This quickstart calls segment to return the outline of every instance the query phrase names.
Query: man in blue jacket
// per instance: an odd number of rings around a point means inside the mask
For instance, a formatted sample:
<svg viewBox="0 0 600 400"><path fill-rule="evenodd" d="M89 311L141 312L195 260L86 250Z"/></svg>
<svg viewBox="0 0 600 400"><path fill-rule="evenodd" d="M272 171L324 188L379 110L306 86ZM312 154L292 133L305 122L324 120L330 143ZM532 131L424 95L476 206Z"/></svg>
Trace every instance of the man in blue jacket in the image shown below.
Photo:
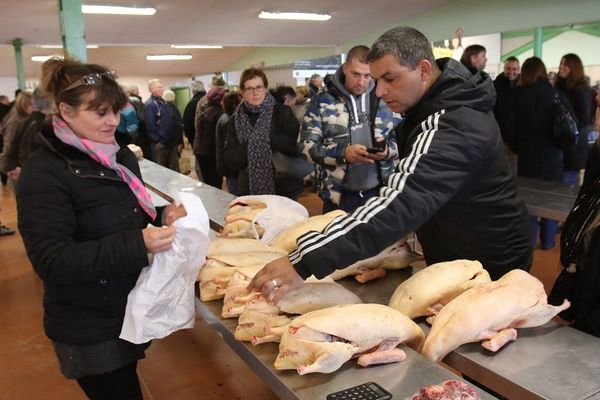
<svg viewBox="0 0 600 400"><path fill-rule="evenodd" d="M178 172L178 155L179 145L182 141L179 133L181 129L177 129L175 116L172 110L165 102L162 97L164 90L162 83L157 79L151 79L148 84L148 88L151 93L151 97L144 103L144 114L146 129L146 133L150 140L150 144L154 161L158 164L169 168Z"/></svg>
<svg viewBox="0 0 600 400"><path fill-rule="evenodd" d="M287 257L271 262L257 274L250 285L276 302L287 292L296 287L311 274L321 278L338 269L344 268L359 260L371 257L412 231L416 231L428 264L457 259L479 260L495 280L513 268L529 269L531 262L529 217L523 201L518 197L505 155L503 142L493 114L495 95L492 80L488 75L470 71L457 61L448 58L435 61L429 40L420 32L410 27L400 27L388 31L376 41L369 52L368 59L373 78L377 80L377 93L395 113L403 113L404 119L398 134L399 167L378 194L349 216L334 220L323 232L309 232L298 239L298 248Z"/></svg>

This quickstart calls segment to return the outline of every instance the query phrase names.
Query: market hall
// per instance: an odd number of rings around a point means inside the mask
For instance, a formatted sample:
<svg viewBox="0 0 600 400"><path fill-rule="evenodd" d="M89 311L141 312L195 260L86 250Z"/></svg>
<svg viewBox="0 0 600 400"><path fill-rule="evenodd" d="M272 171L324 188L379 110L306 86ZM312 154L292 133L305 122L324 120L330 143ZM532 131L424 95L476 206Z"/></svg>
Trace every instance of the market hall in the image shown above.
<svg viewBox="0 0 600 400"><path fill-rule="evenodd" d="M381 67L387 66L379 61L389 60L373 51L377 42L386 52L382 35L407 34L388 29L395 26L416 26L431 42L437 59L442 57L460 58L460 51L474 44L485 45L487 62L483 71L473 71L473 75L481 76L481 83L492 82L502 71L507 74L508 58L515 55L522 64L522 76L530 65L526 61L536 54L545 63L550 73L556 70L562 79L562 65L571 65L567 54L577 53L583 59L585 72L594 84L597 63L589 53L576 47L580 42L588 43L578 35L593 32L594 24L590 22L599 18L595 15L599 11L583 2L579 8L546 2L518 8L516 4L506 4L492 10L495 17L484 29L478 25L491 10L462 1L420 5L422 9L412 9L406 2L371 5L371 12L361 12L363 23L357 24L361 29L351 32L342 30L341 25L330 25L338 17L347 28L349 24L343 17L352 7L338 7L337 13L334 5L324 10L315 4L310 11L318 10L321 14L331 14L330 22L274 22L277 25L265 25L268 21L261 21L255 37L260 37L259 31L275 37L271 43L247 43L253 36L249 28L257 23L249 19L247 24L238 18L234 27L224 29L221 21L219 28L200 34L177 37L162 27L185 26L185 22L180 20L194 7L179 2L169 3L176 20L171 21L156 19L146 29L143 17L129 17L122 30L111 30L125 32L126 28L144 31L147 41L133 40L127 44L118 39L122 52L113 58L108 53L101 54L109 39L99 36L94 38L94 31L105 30L93 25L110 18L117 25L119 17L85 15L85 39L77 41L77 26L83 26L83 14L78 14L72 3L61 2L64 24L61 26L65 47L82 62L98 63L109 69L74 77L66 73L66 82L56 81L59 88L53 101L66 107L69 100L65 96L112 84L109 79L127 88L130 101L136 93L131 93L130 88L139 86L138 96L158 102L146 102L145 110L159 110L158 121L164 123L168 115L185 114L185 108L201 81L207 93L206 100L210 111L212 102L218 104L228 93L240 92L252 125L253 101L258 98L261 106L264 102L274 101L273 123L288 112L293 115L290 109L278 103L286 98L277 88L288 86L293 88L307 85L312 75L322 74L325 78L316 97L319 101L335 101L337 87L343 92L346 88L348 100L359 100L353 108L350 106L352 144L348 148L355 146L338 161L352 167L356 157L372 160L376 169L346 168L348 177L339 187L334 180L339 172L319 174L300 182L300 189L295 193L284 194L295 199L305 208L303 218L325 212L324 199L343 209L359 184L359 202L363 191L362 182L352 176L370 176L368 171L377 171L374 176L386 173L384 160L388 159L401 166L393 171L389 182L380 182L381 191L376 190L373 198L358 205L358 211L345 210L351 217L339 216L331 225L351 225L354 220L366 227L380 200L382 209L402 195L411 193L411 179L415 179L429 159L427 153L413 155L394 142L400 142L403 135L388 138L383 155L365 151L375 145L375 140L361 141L361 128L369 118L362 93L374 92L368 103L379 104L381 109L388 105L392 113L405 117L408 126L410 111L417 108L412 104L404 110L394 98L417 97L415 93L421 90L413 88L416 92L394 92ZM452 382L470 382L483 398L591 398L600 391L595 385L598 370L594 355L593 337L551 321L540 328L519 329L519 340L509 344L494 356L478 344L463 345L446 357L441 365L425 360L411 347L406 347L407 361L362 369L351 360L339 370L323 375L297 376L295 371L276 371L272 364L277 355L277 344L266 343L255 348L246 343L233 342L234 321L219 318L220 300L201 302L196 300L197 314L195 328L176 332L166 338L154 340L146 352L145 360L138 362L137 374L144 398L217 398L223 396L240 398L320 398L328 394L372 379L397 397L408 397L420 388L451 379ZM15 186L18 197L27 198L27 187L37 191L45 186L14 185L22 177L10 173L7 186L2 187L2 210L0 215L6 234L0 240L7 275L3 281L6 302L6 343L14 343L6 347L7 374L0 379L11 398L85 398L75 381L65 379L60 372L65 373L63 361L58 365L56 355L60 360L61 351L72 350L73 346L65 346L56 338L56 325L46 326L46 334L43 325L42 297L44 292L39 274L42 273L47 296L48 290L56 288L52 271L40 270L35 259L44 269L49 261L35 257L32 260L37 276L25 252L23 241L27 244L30 259L35 252L43 249L33 249L27 243L35 232L32 228L38 222L34 212L20 214L17 221ZM236 229L240 224L228 228L226 222L237 217L233 216L236 206L247 207L258 204L251 202L247 205L242 198L228 210L228 205L234 198L230 193L245 195L269 193L256 191L265 181L250 171L245 177L250 182L249 191L241 191L242 186L229 190L229 176L214 190L206 183L210 172L205 163L207 154L189 146L188 132L179 133L184 146L178 165L170 166L166 162L163 167L160 155L155 147L144 153L146 159L138 162L147 192L160 214L160 207L178 197L178 190L199 195L208 213L210 236L214 241L216 232L223 228L219 235L227 237L227 229ZM577 168L577 184L561 181L560 178L551 183L542 179L524 179L531 175L521 175L514 180L505 178L508 193L509 187L516 187L531 217L542 218L541 224L535 225L542 231L548 228L545 219L566 222L557 236L552 235L553 244L544 235L533 236L533 259L529 273L542 281L546 293L550 292L561 269L558 257L561 261L566 254L559 253L561 235L568 236L574 230L572 220L581 222L582 216L570 213L574 201L583 206L587 206L585 198L578 197L580 183L587 188L585 180L582 182L579 169ZM28 60L23 69L22 60L41 50L31 44L43 40L45 44L60 43L57 10L54 11L56 18L46 24L50 26L42 38L29 38L22 31L9 32L10 37L4 41L13 45L0 48L4 60L20 59L22 61L3 63L8 69L0 79L1 92L5 92L13 99L12 94L17 87L27 92L42 85L40 64L33 66ZM387 304L396 286L411 275L418 276L417 271L425 271L423 261L410 260L412 268L386 272L386 277L358 286L351 277L339 281L348 290L359 296L364 303ZM223 44L223 52L237 44L244 54L230 55L233 58L221 61L221 64L208 65L218 58L209 54L202 58L200 52L219 51L222 49L182 50L193 58L186 61L166 61L153 68L145 55L172 52L170 48L175 43L188 45L199 43L197 36L204 37L201 44ZM309 117L311 109L322 103L315 102L304 105L309 114L295 123L300 131L300 150L305 158L317 165L317 171L328 170L319 166L319 155L314 144L317 121ZM414 227L417 236L410 236L406 245L412 247L411 254L431 260L446 261L440 259L441 255L431 250L428 238L431 232ZM257 287L268 297L272 293L282 293L294 283L284 276L266 275L262 272L258 276L270 277ZM298 267L309 260L312 249L308 235L298 240L299 250L291 252L290 258L300 275L304 274ZM539 384L567 368L583 368L587 374L579 377L576 385L567 375L552 385ZM217 31L236 31L248 26L243 38L208 38ZM238 125L235 116L229 124L226 135L243 139L244 125ZM210 9L197 12L217 20L219 15L234 15L234 11L223 10L216 5ZM414 155L423 159L420 165L417 162L412 163L417 172L414 177L402 178L403 170ZM303 43L297 43L282 34L291 30L296 41L304 34L303 24L311 24L311 31L315 36L302 38ZM580 143L593 142L593 128L580 126ZM153 215L144 196L137 194L138 213ZM439 65L441 72L449 68L468 72L468 67L452 60ZM298 60L324 59L329 69L303 70L300 65L312 65L323 63ZM69 108L59 109L68 127L71 127L77 136L77 119L70 122ZM563 44L555 54L551 51L554 37L560 38L562 33L568 45ZM248 152L248 164L256 166L265 160ZM235 163L227 160L227 154L235 154L230 140L224 147L226 162L235 167ZM364 247L365 259L384 244ZM43 104L35 92L31 102L35 111ZM342 257L329 253L327 261L352 257L349 251ZM37 32L44 30L44 21L31 21ZM249 230L264 229L268 235L271 226L265 222ZM434 90L435 72L423 91ZM316 263L301 267L320 275ZM431 152L437 151L436 146L440 142L431 134ZM371 66L371 71L362 76L357 72L362 66ZM158 91L158 83L174 92L172 95ZM440 117L440 133L451 113ZM548 21L540 22L540 10L547 10ZM274 175L275 189L280 190L281 176ZM370 53L361 55L361 45L372 47ZM19 201L20 213L32 200ZM99 48L86 50L85 40L88 44L99 43ZM62 50L44 50L46 55L62 54ZM429 189L422 196L440 199ZM21 107L26 99L24 95L12 107ZM137 152L143 148L142 142L130 147ZM527 166L519 159L518 170L525 171ZM256 19L261 9L247 11ZM519 17L502 18L514 14L514 10L519 9ZM426 331L429 329L421 319L418 325ZM32 369L38 372L35 380L30 379ZM57 60L56 66L64 64L65 72L69 64ZM314 237L329 240L329 233ZM272 147L272 150L289 151L285 147ZM536 26L531 26L532 15L536 15ZM149 31L158 33L162 39L149 35ZM272 146L276 143L272 132L269 134ZM155 5L158 17L162 11L160 5ZM514 268L529 267L526 261ZM138 123L152 121L147 118L139 118ZM452 159L458 163L466 153ZM105 165L106 173L111 173L111 165ZM32 10L28 15L36 16L39 10ZM203 111L200 122L210 114ZM56 236L58 232L48 231L48 236ZM56 231L64 221L56 221ZM573 357L558 357L558 355L567 353ZM29 171L25 166L22 171L26 177ZM512 144L503 136L507 148ZM154 49L141 48L150 43ZM18 225L20 232L10 234ZM29 360L38 360L33 368ZM411 9L405 14L396 10ZM188 26L203 25L196 21ZM437 82L443 82L444 71ZM267 88L273 88L272 94L267 94ZM189 173L186 176L171 169ZM180 159L188 159L188 167ZM133 187L129 178L122 178ZM492 262L481 258L485 265ZM386 135L386 132L377 130L376 133ZM399 195L388 192L393 188ZM459 194L469 191L463 187ZM294 112L299 104L292 104ZM548 347L556 350L548 354ZM56 39L50 40L56 30ZM62 119L57 120L56 131ZM232 238L221 238L220 240L236 240ZM463 258L469 258L468 249ZM449 366L455 369L444 369L442 366ZM150 242L145 243L150 252ZM243 6L237 5L237 13ZM122 37L133 38L126 33ZM325 42L316 39L326 37ZM217 369L218 375L210 375ZM314 228L317 232L325 227ZM363 188L368 192L372 186ZM411 140L408 130L405 135ZM111 73L116 70L117 78ZM93 53L98 50L97 59ZM377 88L371 87L377 81ZM284 186L289 189L297 186ZM499 276L493 276L495 282Z"/></svg>

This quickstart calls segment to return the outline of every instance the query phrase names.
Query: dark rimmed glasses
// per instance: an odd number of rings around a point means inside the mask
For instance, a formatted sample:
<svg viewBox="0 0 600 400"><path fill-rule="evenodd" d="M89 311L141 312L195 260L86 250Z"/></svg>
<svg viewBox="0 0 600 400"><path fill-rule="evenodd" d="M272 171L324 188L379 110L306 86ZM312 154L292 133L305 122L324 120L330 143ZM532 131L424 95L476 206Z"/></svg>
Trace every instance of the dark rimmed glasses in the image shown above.
<svg viewBox="0 0 600 400"><path fill-rule="evenodd" d="M108 78L114 81L118 78L116 71L109 71L101 73L93 73L85 75L62 90L59 94L61 94L65 92L76 88L83 85L87 86L91 85L95 85L101 83L104 77Z"/></svg>

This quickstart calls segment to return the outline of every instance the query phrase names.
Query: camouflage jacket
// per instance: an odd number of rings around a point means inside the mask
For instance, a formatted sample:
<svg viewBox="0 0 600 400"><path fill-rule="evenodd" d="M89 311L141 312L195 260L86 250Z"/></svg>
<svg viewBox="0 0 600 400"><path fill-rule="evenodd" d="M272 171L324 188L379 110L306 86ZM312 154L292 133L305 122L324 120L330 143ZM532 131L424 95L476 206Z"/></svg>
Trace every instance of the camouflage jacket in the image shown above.
<svg viewBox="0 0 600 400"><path fill-rule="evenodd" d="M350 139L349 121L350 115L348 105L343 97L337 91L330 87L328 92L321 92L312 98L306 112L302 123L299 147L300 154L316 165L316 170L319 187L318 192L320 197L324 200L330 200L335 204L339 204L343 182L347 167L344 157L345 148L351 144ZM388 147L388 157L384 160L378 162L380 184L384 184L389 176L393 173L398 163L398 152L394 129L401 119L400 115L391 111L385 103L375 96L375 89L370 93L371 117L376 109L372 136L383 134Z"/></svg>

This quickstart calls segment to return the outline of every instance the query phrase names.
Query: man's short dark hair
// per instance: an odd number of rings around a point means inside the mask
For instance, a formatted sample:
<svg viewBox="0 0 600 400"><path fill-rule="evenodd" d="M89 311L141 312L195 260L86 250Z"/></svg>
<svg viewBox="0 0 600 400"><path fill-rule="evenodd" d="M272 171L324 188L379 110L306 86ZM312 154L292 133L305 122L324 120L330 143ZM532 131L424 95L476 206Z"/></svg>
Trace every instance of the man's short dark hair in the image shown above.
<svg viewBox="0 0 600 400"><path fill-rule="evenodd" d="M355 59L362 63L367 63L367 57L369 50L370 49L366 46L362 45L358 45L350 49L348 53L347 52L346 62L348 63Z"/></svg>
<svg viewBox="0 0 600 400"><path fill-rule="evenodd" d="M475 44L468 46L464 51L461 57L460 62L464 65L472 68L473 66L471 63L471 57L479 54L482 52L486 52L486 48L483 46L478 44Z"/></svg>
<svg viewBox="0 0 600 400"><path fill-rule="evenodd" d="M431 44L425 35L419 31L411 27L404 26L391 29L386 32L375 41L367 55L367 62L373 62L387 55L391 55L397 60L399 64L408 68L414 70L422 60L426 60L430 62L435 69L436 65Z"/></svg>
<svg viewBox="0 0 600 400"><path fill-rule="evenodd" d="M519 63L519 59L518 58L514 56L512 56L508 57L505 61L505 63L511 62L515 62Z"/></svg>

